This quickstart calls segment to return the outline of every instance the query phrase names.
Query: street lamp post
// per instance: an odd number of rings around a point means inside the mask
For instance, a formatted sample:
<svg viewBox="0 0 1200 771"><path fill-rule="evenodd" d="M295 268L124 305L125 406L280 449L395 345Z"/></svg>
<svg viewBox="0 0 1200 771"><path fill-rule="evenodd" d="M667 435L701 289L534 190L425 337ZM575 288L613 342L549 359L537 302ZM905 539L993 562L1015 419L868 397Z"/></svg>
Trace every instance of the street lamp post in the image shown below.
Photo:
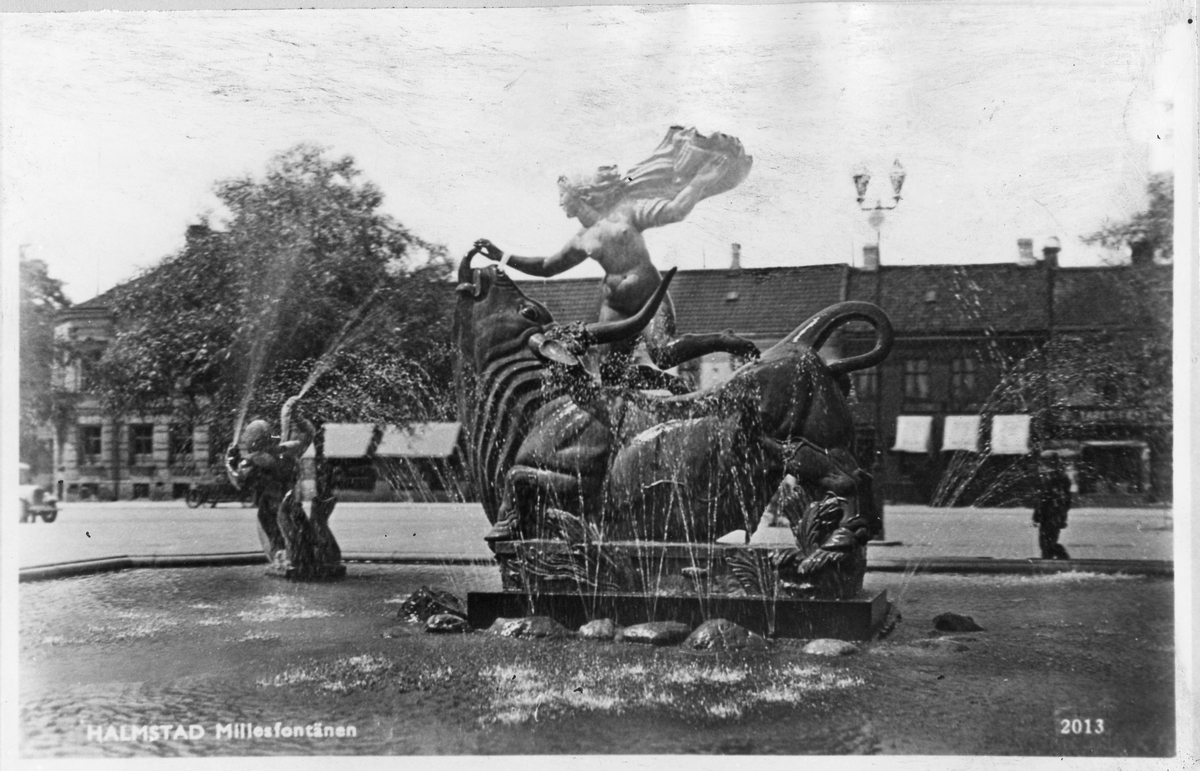
<svg viewBox="0 0 1200 771"><path fill-rule="evenodd" d="M882 308L882 292L883 276L882 272L880 227L884 218L883 212L895 209L901 200L901 191L907 174L897 158L889 176L893 192L891 205L884 205L878 198L874 206L865 205L867 191L871 177L869 173L863 171L852 175L857 194L856 200L861 210L871 212L867 222L876 229L876 257L875 304ZM883 423L884 367L882 363L875 366L875 418L872 465L873 491L875 507L879 517L876 529L871 534L872 540L884 540L885 534L883 503L883 452L884 438Z"/></svg>

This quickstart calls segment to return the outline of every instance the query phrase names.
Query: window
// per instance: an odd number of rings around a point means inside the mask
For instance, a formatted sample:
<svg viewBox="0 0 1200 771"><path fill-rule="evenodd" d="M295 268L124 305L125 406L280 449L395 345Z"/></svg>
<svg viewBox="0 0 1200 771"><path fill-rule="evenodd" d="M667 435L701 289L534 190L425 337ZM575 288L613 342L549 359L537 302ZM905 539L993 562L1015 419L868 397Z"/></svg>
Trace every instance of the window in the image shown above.
<svg viewBox="0 0 1200 771"><path fill-rule="evenodd" d="M80 390L89 391L96 387L96 373L104 352L103 348L92 348L81 353L79 361L80 381Z"/></svg>
<svg viewBox="0 0 1200 771"><path fill-rule="evenodd" d="M84 425L79 427L79 438L78 449L80 465L98 465L101 461L101 427L97 425Z"/></svg>
<svg viewBox="0 0 1200 771"><path fill-rule="evenodd" d="M925 400L929 398L929 359L909 359L904 361L904 398L912 400Z"/></svg>
<svg viewBox="0 0 1200 771"><path fill-rule="evenodd" d="M153 426L149 424L131 424L129 428L130 458L130 465L150 465L153 461Z"/></svg>
<svg viewBox="0 0 1200 771"><path fill-rule="evenodd" d="M968 402L973 401L977 391L977 381L978 361L973 358L956 358L951 361L951 398L956 402Z"/></svg>
<svg viewBox="0 0 1200 771"><path fill-rule="evenodd" d="M169 463L173 465L190 464L193 460L193 427L189 424L171 424L168 429L169 435Z"/></svg>
<svg viewBox="0 0 1200 771"><path fill-rule="evenodd" d="M858 399L863 400L872 400L876 398L878 387L878 369L873 367L868 369L857 371L852 374L854 392Z"/></svg>

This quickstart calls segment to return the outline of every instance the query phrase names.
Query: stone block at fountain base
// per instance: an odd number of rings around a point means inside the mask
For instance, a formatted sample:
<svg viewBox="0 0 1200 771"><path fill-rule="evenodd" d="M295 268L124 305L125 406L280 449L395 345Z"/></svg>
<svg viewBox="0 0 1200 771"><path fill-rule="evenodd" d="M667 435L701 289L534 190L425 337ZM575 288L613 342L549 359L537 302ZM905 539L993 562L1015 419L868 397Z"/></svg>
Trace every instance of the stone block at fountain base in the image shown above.
<svg viewBox="0 0 1200 771"><path fill-rule="evenodd" d="M759 596L699 595L664 596L640 593L588 594L577 592L547 592L531 593L512 591L468 593L468 620L473 628L489 628L497 618L512 618L536 615L548 616L572 630L593 619L610 618L622 627L652 621L679 621L694 628L709 619L724 618L766 637L799 639L830 638L849 640L869 640L877 634L886 620L889 608L886 590L875 592L864 592L852 599L828 600L772 598Z"/></svg>

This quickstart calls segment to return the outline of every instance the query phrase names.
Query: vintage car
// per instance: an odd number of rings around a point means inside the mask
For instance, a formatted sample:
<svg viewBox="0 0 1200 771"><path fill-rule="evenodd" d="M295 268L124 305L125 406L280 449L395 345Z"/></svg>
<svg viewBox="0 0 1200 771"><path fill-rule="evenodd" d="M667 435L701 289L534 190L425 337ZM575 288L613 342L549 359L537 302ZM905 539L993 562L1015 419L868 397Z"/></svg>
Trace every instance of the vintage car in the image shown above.
<svg viewBox="0 0 1200 771"><path fill-rule="evenodd" d="M189 490L185 499L186 505L190 508L197 508L206 504L214 508L218 503L231 502L239 502L243 507L253 505L253 495L249 489L237 489L223 473L214 473L207 481L194 483Z"/></svg>
<svg viewBox="0 0 1200 771"><path fill-rule="evenodd" d="M20 522L35 522L39 516L44 522L49 523L54 522L58 513L56 498L44 488L32 482L30 465L23 463L19 463L19 496L21 504Z"/></svg>

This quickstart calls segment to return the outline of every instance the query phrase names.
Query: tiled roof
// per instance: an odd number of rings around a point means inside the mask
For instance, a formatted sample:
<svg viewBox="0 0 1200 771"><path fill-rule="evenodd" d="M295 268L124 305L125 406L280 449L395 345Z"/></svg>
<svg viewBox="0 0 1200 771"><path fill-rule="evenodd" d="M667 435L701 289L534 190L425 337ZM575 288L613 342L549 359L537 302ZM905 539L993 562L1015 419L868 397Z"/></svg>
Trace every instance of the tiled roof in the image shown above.
<svg viewBox="0 0 1200 771"><path fill-rule="evenodd" d="M1169 265L1147 265L1138 267L1128 266L1088 268L1060 270L1056 278L1055 327L1079 328L1096 327L1144 327L1153 322L1145 316L1157 310L1168 318L1173 286L1173 267Z"/></svg>
<svg viewBox="0 0 1200 771"><path fill-rule="evenodd" d="M778 338L789 332L814 313L843 299L848 266L835 264L798 267L760 269L679 271L671 286L679 333L713 332L729 328L749 337ZM595 321L599 304L599 278L546 281L520 281L522 289L532 297L546 304L557 321Z"/></svg>
<svg viewBox="0 0 1200 771"><path fill-rule="evenodd" d="M977 331L987 329L999 332L1024 332L1044 329L1046 324L1046 270L1042 267L1000 263L996 264L960 265L883 266L878 273L852 271L849 292L850 299L877 302L888 314L897 333L911 335ZM882 295L876 296L876 284L882 277Z"/></svg>

